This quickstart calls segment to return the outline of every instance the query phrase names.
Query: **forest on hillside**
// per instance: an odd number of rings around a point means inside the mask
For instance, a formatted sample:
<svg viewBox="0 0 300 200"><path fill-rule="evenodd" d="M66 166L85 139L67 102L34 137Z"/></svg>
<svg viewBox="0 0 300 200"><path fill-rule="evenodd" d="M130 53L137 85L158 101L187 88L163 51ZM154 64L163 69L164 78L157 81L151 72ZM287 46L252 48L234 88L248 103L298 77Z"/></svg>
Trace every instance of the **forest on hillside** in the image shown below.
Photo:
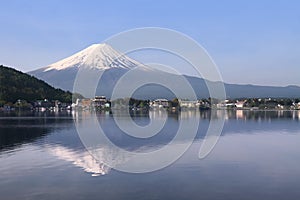
<svg viewBox="0 0 300 200"><path fill-rule="evenodd" d="M6 67L0 64L0 106L6 103L14 103L19 100L25 100L31 102L38 100L44 99L53 100L58 100L62 102L68 103L72 103L72 93L68 91L67 92L60 89L56 89L45 82L25 73L16 70L12 68Z"/></svg>

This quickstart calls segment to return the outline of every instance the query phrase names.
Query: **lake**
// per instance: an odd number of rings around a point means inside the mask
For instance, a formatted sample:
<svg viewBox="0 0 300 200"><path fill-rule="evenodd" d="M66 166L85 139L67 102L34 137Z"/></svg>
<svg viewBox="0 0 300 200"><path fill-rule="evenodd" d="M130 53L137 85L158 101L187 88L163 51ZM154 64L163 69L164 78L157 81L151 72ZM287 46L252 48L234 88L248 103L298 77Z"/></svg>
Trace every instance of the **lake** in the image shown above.
<svg viewBox="0 0 300 200"><path fill-rule="evenodd" d="M49 113L45 112L11 113L0 113L0 195L2 200L17 199L126 199L130 200L137 199L213 199L229 199L234 200L261 199L265 200L300 199L300 111L247 111L239 110L223 111L219 110L199 112L191 111L184 111L177 113L163 113L156 111L141 113L137 112L131 113L131 117L135 123L141 126L145 126L153 119L166 119L163 129L156 135L148 138L135 138L126 134L119 129L111 113L107 112L94 113L106 136L116 145L123 149L134 152L148 152L159 149L170 142L175 136L181 122L199 120L199 126L192 144L180 158L170 165L158 170L146 173L129 173L116 170L113 166L121 166L131 158L126 154L122 154L99 141L97 152L100 157L95 157L87 151L81 140L82 135L78 134L78 125L92 131L88 123L92 120L90 112L73 112ZM207 157L199 159L199 150L207 131L210 120L222 118L226 121L221 136L216 145ZM148 160L145 167L153 163ZM109 167L105 162L110 162ZM189 134L188 128L185 134Z"/></svg>

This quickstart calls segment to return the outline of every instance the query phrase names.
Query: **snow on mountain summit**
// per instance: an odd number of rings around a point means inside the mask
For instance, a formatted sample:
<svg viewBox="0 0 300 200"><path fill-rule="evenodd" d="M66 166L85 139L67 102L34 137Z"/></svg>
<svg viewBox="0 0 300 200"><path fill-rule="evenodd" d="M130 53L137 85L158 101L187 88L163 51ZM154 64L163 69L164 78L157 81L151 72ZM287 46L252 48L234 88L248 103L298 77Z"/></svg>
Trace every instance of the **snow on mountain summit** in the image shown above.
<svg viewBox="0 0 300 200"><path fill-rule="evenodd" d="M44 68L44 72L52 70L61 70L69 68L78 67L76 68L82 67L95 68L99 69L104 70L112 68L118 68L129 69L133 68L142 64L115 50L111 46L107 44L93 44L85 49L71 56L50 65Z"/></svg>

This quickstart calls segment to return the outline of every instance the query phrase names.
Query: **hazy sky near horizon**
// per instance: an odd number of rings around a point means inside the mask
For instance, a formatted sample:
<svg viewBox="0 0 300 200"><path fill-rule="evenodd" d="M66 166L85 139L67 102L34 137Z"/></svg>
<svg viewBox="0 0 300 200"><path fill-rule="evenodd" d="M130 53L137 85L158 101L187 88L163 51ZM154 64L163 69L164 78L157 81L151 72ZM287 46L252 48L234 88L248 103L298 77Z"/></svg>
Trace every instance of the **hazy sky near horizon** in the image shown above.
<svg viewBox="0 0 300 200"><path fill-rule="evenodd" d="M160 27L172 29L183 33L194 39L206 49L218 66L224 81L231 83L268 85L300 85L300 1L263 0L241 1L218 1L214 0L206 1L148 1L144 0L124 1L68 1L54 0L49 1L31 0L21 0L17 1L1 1L0 23L1 27L0 36L0 64L9 66L25 72L46 66L70 55L94 43L100 43L112 35L129 29L143 27Z"/></svg>

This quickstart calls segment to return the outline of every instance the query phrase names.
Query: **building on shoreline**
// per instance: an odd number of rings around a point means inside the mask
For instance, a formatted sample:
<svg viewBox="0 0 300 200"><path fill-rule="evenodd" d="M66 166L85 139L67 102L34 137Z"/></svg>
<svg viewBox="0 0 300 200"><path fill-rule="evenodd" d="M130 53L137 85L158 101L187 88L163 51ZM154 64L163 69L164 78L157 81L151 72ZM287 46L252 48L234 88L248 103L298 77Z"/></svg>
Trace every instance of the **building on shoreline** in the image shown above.
<svg viewBox="0 0 300 200"><path fill-rule="evenodd" d="M178 100L180 108L183 109L199 109L200 105L200 102L197 100L193 101L189 100L182 100L180 99Z"/></svg>
<svg viewBox="0 0 300 200"><path fill-rule="evenodd" d="M300 98L291 99L287 98L247 98L220 100L208 98L209 99L201 99L192 101L190 100L176 98L172 100L164 99L157 99L152 101L148 100L142 100L131 98L118 99L111 101L104 96L96 96L91 99L85 98L76 100L74 104L61 102L57 100L50 100L46 99L40 100L36 100L32 102L27 102L26 100L18 99L15 103L7 102L0 104L0 110L4 111L17 110L56 111L76 109L74 110L99 110L122 109L138 110L159 109L166 109L174 111L180 110L191 109L207 110L210 109L226 109L249 110L300 110Z"/></svg>
<svg viewBox="0 0 300 200"><path fill-rule="evenodd" d="M111 105L109 100L104 96L95 96L95 98L93 99L76 99L76 102L72 104L72 109L79 110L96 110L109 109Z"/></svg>
<svg viewBox="0 0 300 200"><path fill-rule="evenodd" d="M155 100L150 102L149 104L150 108L155 109L159 109L168 108L170 107L170 103L169 100L165 99L157 99Z"/></svg>

